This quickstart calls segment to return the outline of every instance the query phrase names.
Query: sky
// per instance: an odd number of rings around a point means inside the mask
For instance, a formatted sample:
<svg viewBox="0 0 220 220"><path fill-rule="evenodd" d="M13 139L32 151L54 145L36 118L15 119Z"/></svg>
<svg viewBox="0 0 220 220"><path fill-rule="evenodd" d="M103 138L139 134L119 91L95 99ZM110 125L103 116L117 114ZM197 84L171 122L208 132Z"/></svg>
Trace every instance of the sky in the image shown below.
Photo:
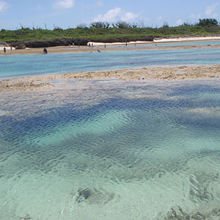
<svg viewBox="0 0 220 220"><path fill-rule="evenodd" d="M103 21L113 23L118 21L122 21L130 23L154 27L159 27L166 23L167 23L171 26L179 25L185 22L190 23L194 23L201 18L215 18L220 21L220 0L150 0L91 0L0 0L0 29L15 29L21 27L34 27L49 28L60 27L64 28L75 27L82 24L89 24L96 21Z"/></svg>

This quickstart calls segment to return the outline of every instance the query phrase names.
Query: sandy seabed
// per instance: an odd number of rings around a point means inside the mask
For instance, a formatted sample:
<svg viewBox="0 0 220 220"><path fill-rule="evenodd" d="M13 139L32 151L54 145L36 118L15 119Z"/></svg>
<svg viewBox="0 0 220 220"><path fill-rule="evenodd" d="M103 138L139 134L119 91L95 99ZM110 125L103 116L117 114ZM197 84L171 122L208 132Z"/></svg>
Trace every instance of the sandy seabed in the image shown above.
<svg viewBox="0 0 220 220"><path fill-rule="evenodd" d="M172 164L174 158L181 158L185 161L184 147L174 148L176 141L173 145L166 141L167 147L150 155L151 161L158 161L163 164L168 161L165 166L155 163L161 172L144 182L135 180L127 183L115 184L100 175L106 172L105 168L106 160L103 164L98 160L97 170L91 157L81 156L68 152L68 158L54 168L54 174L43 175L39 172L19 174L19 182L14 178L5 179L1 177L2 195L10 195L6 197L0 197L3 202L0 207L2 216L14 216L10 219L71 219L74 213L75 219L103 219L155 219L159 220L186 219L218 219L220 213L219 204L219 164L211 157L204 158L205 154L218 154L218 145L208 131L197 137L195 130L189 130L192 124L188 127L183 126L173 132L169 132L168 140L177 136L176 131L180 131L182 135L194 131L194 136L190 136L186 145L191 147L186 148L191 155L197 151L205 152L202 156L188 162L185 169L181 170L181 161ZM0 101L1 105L0 116L11 117L18 121L22 121L35 115L36 119L44 112L53 110L74 103L76 108L87 108L98 104L117 95L128 100L130 99L147 98L154 100L171 101L187 99L182 94L170 95L176 88L181 88L195 83L201 86L209 84L209 80L219 87L220 65L182 65L170 66L154 66L116 70L31 76L0 80ZM191 121L201 117L212 122L219 120L219 106L211 105L204 106L191 105L181 109L177 113L188 116ZM44 157L45 152L42 147L39 152L26 155L26 150L23 157L16 152L12 159L6 161L6 165L17 172L18 164L26 164L32 167L33 161L32 155L39 162L39 158ZM61 168L68 162L76 160L83 165L85 160L89 167L95 166L89 176L79 176L73 172L69 173ZM146 171L144 166L124 169L116 164L109 169L113 174L138 175ZM153 121L156 128L163 127L163 124L174 129L176 124L165 123L167 116ZM107 121L108 127L112 130L112 124L115 114L110 114ZM149 162L148 167L149 177L155 170ZM67 131L72 135L73 130L68 125L61 135ZM83 181L87 191L78 189ZM87 192L91 195L83 202L83 197ZM132 155L138 155L139 151L132 151ZM116 114L117 124L121 116ZM89 181L96 184L95 189L93 184L89 185ZM141 154L141 158L145 157L147 162L145 154ZM167 169L172 172L163 173ZM212 101L211 95L207 100ZM57 173L58 169L63 176ZM198 84L197 79L202 79ZM158 156L162 161L157 160ZM195 102L195 98L190 101ZM51 152L56 152L54 148ZM177 169L176 173L172 170ZM73 183L72 179L77 180Z"/></svg>
<svg viewBox="0 0 220 220"><path fill-rule="evenodd" d="M2 161L3 176L0 183L0 211L2 219L40 219L44 220L73 219L89 219L105 220L116 219L125 220L142 219L157 220L192 219L197 220L206 219L219 220L220 209L219 202L220 183L219 178L220 163L218 157L219 144L218 137L219 114L218 97L219 79L185 80L171 80L153 78L154 74L159 74L159 70L177 70L176 75L180 75L194 68L194 73L211 73L211 67L214 75L218 69L211 66L204 66L201 72L201 66L180 66L172 67L166 66L124 70L110 71L111 75L106 75L109 71L86 73L70 74L30 77L8 80L5 88L7 92L2 92L0 96L1 110L1 128L13 134L23 136L20 142L22 148L11 148L9 144L3 145L2 151L10 151ZM75 117L77 111L91 109L96 106L100 106L94 109L102 112L96 117L83 121L82 125L70 120L60 126L52 119L57 117L66 120L67 116ZM119 150L114 155L116 161L109 157L112 151L106 154L106 159L96 156L101 146L116 146ZM152 72L152 77L140 81L139 74L143 74L144 70ZM37 124L41 126L40 133L36 133L27 126L28 121L34 128ZM14 121L19 124L26 128L25 133L20 133L19 127L14 127ZM53 122L50 131L44 124L45 118ZM85 140L87 133L99 140L94 142ZM113 128L117 131L110 136L110 145L105 144L107 139L102 138L110 135ZM103 105L109 108L108 103L112 106L117 106L102 114ZM129 78L129 71L137 71L137 78ZM125 74L123 80L114 80L117 74ZM126 102L130 103L124 110L116 111L117 107L122 107ZM85 151L86 142L93 153L80 153ZM130 136L136 147L125 138ZM129 128L131 132L124 133L123 127ZM141 146L157 146L147 150ZM82 139L76 137L83 131ZM90 78L93 73L95 78ZM73 169L75 163L77 168Z"/></svg>

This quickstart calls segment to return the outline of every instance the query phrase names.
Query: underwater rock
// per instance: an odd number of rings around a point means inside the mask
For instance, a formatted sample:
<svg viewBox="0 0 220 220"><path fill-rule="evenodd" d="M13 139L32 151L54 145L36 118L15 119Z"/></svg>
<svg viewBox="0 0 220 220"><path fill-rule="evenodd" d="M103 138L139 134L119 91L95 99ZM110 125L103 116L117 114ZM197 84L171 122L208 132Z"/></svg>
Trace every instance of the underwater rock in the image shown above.
<svg viewBox="0 0 220 220"><path fill-rule="evenodd" d="M88 202L90 204L105 204L110 201L115 197L114 193L110 193L106 191L102 190L92 189L87 188L85 189L79 189L76 196L76 202L79 203L84 202Z"/></svg>
<svg viewBox="0 0 220 220"><path fill-rule="evenodd" d="M191 219L196 220L204 220L207 218L199 212L196 213L191 216Z"/></svg>
<svg viewBox="0 0 220 220"><path fill-rule="evenodd" d="M215 175L214 177L210 174L207 178L207 174L201 174L199 175L195 175L190 177L189 179L190 183L190 187L189 194L191 200L195 202L202 201L210 201L214 199L214 197L211 192L208 191L209 186L210 182L210 179L216 179Z"/></svg>
<svg viewBox="0 0 220 220"><path fill-rule="evenodd" d="M167 214L165 217L159 216L158 215L158 220L164 219L165 220L216 220L220 219L220 208L215 208L210 210L209 208L198 211L188 213L184 211L183 211L181 207L177 207L176 209L172 208L171 209Z"/></svg>
<svg viewBox="0 0 220 220"><path fill-rule="evenodd" d="M181 207L177 207L179 208L176 210L172 208L171 209L168 213L166 217L165 216L164 220L190 220L190 216L181 209Z"/></svg>
<svg viewBox="0 0 220 220"><path fill-rule="evenodd" d="M27 214L25 217L20 217L20 220L31 220L33 218L29 217L31 216Z"/></svg>
<svg viewBox="0 0 220 220"><path fill-rule="evenodd" d="M82 189L84 190L79 190L78 193L78 197L77 195L76 201L79 203L83 201L88 199L92 194L92 191L89 189Z"/></svg>

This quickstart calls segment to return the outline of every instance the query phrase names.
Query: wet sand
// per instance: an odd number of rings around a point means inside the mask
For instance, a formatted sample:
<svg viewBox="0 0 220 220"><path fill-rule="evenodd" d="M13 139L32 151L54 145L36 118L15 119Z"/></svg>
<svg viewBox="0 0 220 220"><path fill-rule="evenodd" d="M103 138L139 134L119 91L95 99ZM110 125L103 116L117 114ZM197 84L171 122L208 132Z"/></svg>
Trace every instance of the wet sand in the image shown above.
<svg viewBox="0 0 220 220"><path fill-rule="evenodd" d="M90 72L70 73L62 74L42 75L22 77L9 79L0 81L0 92L9 91L17 91L34 90L43 88L47 87L53 87L56 85L52 83L53 80L84 79L91 80L108 79L131 80L139 81L156 80L190 80L201 79L220 78L220 64L216 65L188 65L166 66L155 66L139 68L133 68L117 70L102 71Z"/></svg>

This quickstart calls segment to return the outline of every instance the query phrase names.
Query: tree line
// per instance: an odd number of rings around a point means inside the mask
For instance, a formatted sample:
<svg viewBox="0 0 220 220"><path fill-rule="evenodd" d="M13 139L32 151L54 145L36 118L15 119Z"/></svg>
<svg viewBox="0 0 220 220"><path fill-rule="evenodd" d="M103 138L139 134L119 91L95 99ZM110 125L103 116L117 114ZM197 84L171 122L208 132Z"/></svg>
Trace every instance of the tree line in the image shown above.
<svg viewBox="0 0 220 220"><path fill-rule="evenodd" d="M113 28L117 29L140 28L150 28L155 29L166 28L170 28L171 26L167 25L169 24L165 22L163 26L158 28L146 27L142 24L131 24L126 22L120 21L115 23L103 22L92 22L90 25L82 24L76 26L76 29L95 29L93 28L100 29L108 29ZM209 18L205 18L203 19L199 19L199 21L198 22L194 24L186 23L186 22L181 25L179 25L179 27L184 26L197 27L195 26L206 27L210 27L219 26L220 24L217 20L218 19ZM30 28L22 26L19 27L21 28L17 28L24 31L40 29L47 29L45 25L45 28L36 27ZM59 27L55 27L54 26L53 31L60 32L64 30L63 28ZM2 32L6 31L5 29L1 29L0 31Z"/></svg>
<svg viewBox="0 0 220 220"><path fill-rule="evenodd" d="M124 22L117 22L112 24L105 22L94 22L87 26L85 25L79 25L75 28L68 28L64 29L59 27L55 27L52 29L36 27L31 28L22 26L15 30L10 30L0 29L0 42L26 41L33 40L67 39L82 39L95 41L110 42L136 40L145 40L150 38L148 37L171 36L194 35L205 35L220 34L220 25L216 19L208 18L203 19L199 19L195 24L184 23L178 26L170 26L166 23L160 27L146 27L140 24L131 24Z"/></svg>
<svg viewBox="0 0 220 220"><path fill-rule="evenodd" d="M113 28L144 28L143 25L134 24L130 24L126 22L109 23L107 22L94 22L89 25L91 26L89 26L82 24L77 26L77 28L106 28L104 29ZM220 23L216 20L218 19L208 18L204 18L206 19L199 19L199 21L195 24L184 23L181 25L178 26L204 26L202 27L209 26L218 26L219 24ZM162 27L169 28L168 22L167 24L166 21Z"/></svg>

